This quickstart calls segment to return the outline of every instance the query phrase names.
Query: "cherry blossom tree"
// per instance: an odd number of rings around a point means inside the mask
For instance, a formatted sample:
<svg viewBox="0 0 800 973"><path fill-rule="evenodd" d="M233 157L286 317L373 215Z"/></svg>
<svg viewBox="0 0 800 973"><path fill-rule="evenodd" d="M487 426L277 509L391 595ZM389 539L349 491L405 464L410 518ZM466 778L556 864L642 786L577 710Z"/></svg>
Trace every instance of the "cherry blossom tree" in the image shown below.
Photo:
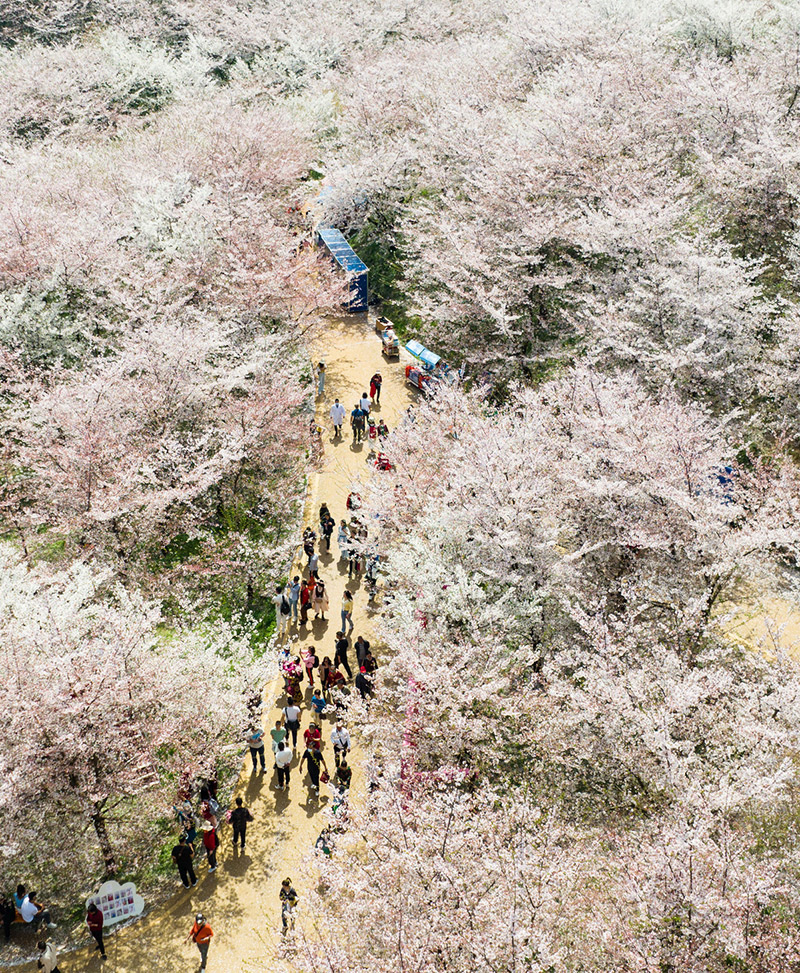
<svg viewBox="0 0 800 973"><path fill-rule="evenodd" d="M716 476L728 458L724 428L700 408L682 406L674 395L648 396L634 380L577 371L534 392L519 389L506 410L489 409L480 395L446 390L395 432L387 448L397 468L382 475L367 508L382 515L381 547L394 585L383 632L390 652L362 729L376 753L378 788L337 843L303 932L309 965L368 970L380 962L401 969L426 967L433 956L442 968L722 970L739 961L760 970L792 968L797 946L776 914L794 914L797 893L792 840L782 838L797 785L794 763L800 683L795 663L785 656L746 652L728 636L720 609L738 574L769 576L777 539L787 543L797 481L775 469L761 474L751 501L748 475ZM362 926L377 900L383 907L368 946L343 930ZM766 829L773 837L766 847L757 837Z"/></svg>
<svg viewBox="0 0 800 973"><path fill-rule="evenodd" d="M235 640L223 630L158 636L160 613L156 606L126 592L106 573L77 562L64 571L49 573L45 566L33 569L7 545L3 549L2 594L3 668L6 675L2 688L3 816L8 844L21 855L28 840L38 842L46 829L50 858L69 868L66 852L90 828L108 876L136 846L138 810L144 801L167 808L174 798L174 776L187 764L209 768L239 734L245 718L244 692L251 679L258 678L246 639ZM87 857L81 847L76 860Z"/></svg>

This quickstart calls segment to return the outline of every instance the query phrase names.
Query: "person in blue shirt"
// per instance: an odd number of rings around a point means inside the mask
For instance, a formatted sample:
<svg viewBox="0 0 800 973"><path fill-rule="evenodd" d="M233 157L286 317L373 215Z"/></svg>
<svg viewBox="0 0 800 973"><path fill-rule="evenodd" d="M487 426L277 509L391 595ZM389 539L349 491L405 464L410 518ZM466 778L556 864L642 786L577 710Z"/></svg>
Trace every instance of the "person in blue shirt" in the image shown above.
<svg viewBox="0 0 800 973"><path fill-rule="evenodd" d="M363 441L366 422L366 415L357 403L351 413L351 425L353 432L354 442L359 443Z"/></svg>

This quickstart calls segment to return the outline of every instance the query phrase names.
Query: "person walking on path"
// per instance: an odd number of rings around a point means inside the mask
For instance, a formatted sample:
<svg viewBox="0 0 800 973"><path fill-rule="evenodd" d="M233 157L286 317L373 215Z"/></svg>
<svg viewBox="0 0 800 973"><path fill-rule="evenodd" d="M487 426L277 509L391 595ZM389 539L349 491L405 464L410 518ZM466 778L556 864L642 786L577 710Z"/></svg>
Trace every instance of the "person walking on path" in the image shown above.
<svg viewBox="0 0 800 973"><path fill-rule="evenodd" d="M338 769L341 760L345 759L347 753L349 753L351 746L351 740L348 731L342 725L341 721L337 721L335 728L331 734L331 742L333 746L335 763Z"/></svg>
<svg viewBox="0 0 800 973"><path fill-rule="evenodd" d="M323 713L328 704L323 694L323 690L314 690L311 701L312 711L320 717Z"/></svg>
<svg viewBox="0 0 800 973"><path fill-rule="evenodd" d="M348 625L348 631L352 632L354 625L352 618L354 603L353 594L347 589L345 589L342 600L341 615L341 623L343 631Z"/></svg>
<svg viewBox="0 0 800 973"><path fill-rule="evenodd" d="M337 632L336 639L334 662L334 666L340 666L346 670L348 679L352 679L352 674L347 655L349 644L349 640L344 632Z"/></svg>
<svg viewBox="0 0 800 973"><path fill-rule="evenodd" d="M284 725L288 732L292 734L293 745L296 749L297 743L297 736L300 726L301 710L296 704L290 701L286 707L282 710Z"/></svg>
<svg viewBox="0 0 800 973"><path fill-rule="evenodd" d="M334 404L331 408L330 413L330 417L334 426L334 438L340 438L342 434L342 427L346 412L344 406L340 403L338 398L336 398Z"/></svg>
<svg viewBox="0 0 800 973"><path fill-rule="evenodd" d="M351 413L351 425L353 432L353 443L361 443L364 437L366 418L365 414L357 403Z"/></svg>
<svg viewBox="0 0 800 973"><path fill-rule="evenodd" d="M311 606L311 601L315 584L315 579L311 576L307 582L302 585L300 595L300 603L301 607L300 616L300 626L306 625L308 621L308 613Z"/></svg>
<svg viewBox="0 0 800 973"><path fill-rule="evenodd" d="M369 641L365 640L362 635L356 639L355 646L357 662L359 666L363 665L365 655L369 651L370 645Z"/></svg>
<svg viewBox="0 0 800 973"><path fill-rule="evenodd" d="M348 526L344 518L339 525L337 537L337 541L340 553L340 559L349 559L349 556L352 540Z"/></svg>
<svg viewBox="0 0 800 973"><path fill-rule="evenodd" d="M103 938L103 933L104 917L102 912L93 901L88 908L86 920L90 933L96 942L96 949L100 950L101 959L106 959L106 955Z"/></svg>
<svg viewBox="0 0 800 973"><path fill-rule="evenodd" d="M378 423L377 432L378 437L381 442L385 441L389 435L389 430L383 419L381 418Z"/></svg>
<svg viewBox="0 0 800 973"><path fill-rule="evenodd" d="M306 748L301 759L299 768L302 773L303 764L307 762L309 776L311 781L310 788L317 794L319 790L320 774L320 767L324 768L326 775L328 770L318 743L314 743L313 745Z"/></svg>
<svg viewBox="0 0 800 973"><path fill-rule="evenodd" d="M364 392L358 404L360 410L364 413L365 419L369 415L371 407L371 401L366 392Z"/></svg>
<svg viewBox="0 0 800 973"><path fill-rule="evenodd" d="M296 625L298 622L298 608L301 590L301 581L300 576L294 576L291 586L289 588L289 600L291 611L291 619Z"/></svg>
<svg viewBox="0 0 800 973"><path fill-rule="evenodd" d="M319 552L315 552L311 556L308 563L309 579L318 579L319 565Z"/></svg>
<svg viewBox="0 0 800 973"><path fill-rule="evenodd" d="M314 669L319 667L319 661L313 645L307 649L304 658L304 664L306 669L309 686L313 688L314 684L314 677L313 673Z"/></svg>
<svg viewBox="0 0 800 973"><path fill-rule="evenodd" d="M291 764L293 757L293 750L281 741L275 755L275 764L277 768L278 788L280 790L288 789L290 781L290 776Z"/></svg>
<svg viewBox="0 0 800 973"><path fill-rule="evenodd" d="M316 369L317 381L317 395L322 396L324 392L326 368L324 362L319 362Z"/></svg>
<svg viewBox="0 0 800 973"><path fill-rule="evenodd" d="M292 885L291 879L286 877L281 884L281 889L279 894L281 905L282 928L284 935L290 927L294 930L294 914L298 901L298 896Z"/></svg>
<svg viewBox="0 0 800 973"><path fill-rule="evenodd" d="M322 525L322 533L326 543L326 551L330 552L332 534L336 526L335 521L329 512Z"/></svg>
<svg viewBox="0 0 800 973"><path fill-rule="evenodd" d="M325 613L329 608L329 600L323 579L317 578L316 585L312 597L312 608L315 613L315 618L320 618L325 621Z"/></svg>
<svg viewBox="0 0 800 973"><path fill-rule="evenodd" d="M206 821L203 825L203 844L206 851L209 867L209 873L213 873L217 869L216 850L219 843L215 828L210 822Z"/></svg>
<svg viewBox="0 0 800 973"><path fill-rule="evenodd" d="M283 636L288 629L291 613L291 606L289 597L283 585L277 584L275 594L272 599L276 609L276 629L278 637Z"/></svg>
<svg viewBox="0 0 800 973"><path fill-rule="evenodd" d="M37 964L39 969L46 973L60 973L58 966L58 951L55 945L42 940L37 943L37 947L39 951L39 955Z"/></svg>
<svg viewBox="0 0 800 973"><path fill-rule="evenodd" d="M252 773L256 772L258 763L260 758L261 772L265 772L265 751L264 730L260 727L251 727L248 733L246 742L250 750L253 768Z"/></svg>
<svg viewBox="0 0 800 973"><path fill-rule="evenodd" d="M273 753L277 752L278 746L279 743L285 741L287 736L287 731L281 724L280 720L275 722L275 727L270 732L272 743L272 749Z"/></svg>
<svg viewBox="0 0 800 973"><path fill-rule="evenodd" d="M235 799L236 808L231 812L230 819L233 830L233 844L234 850L237 846L237 840L240 841L241 851L244 852L246 839L247 823L253 821L253 817L249 809L243 806L243 801L240 796Z"/></svg>
<svg viewBox="0 0 800 973"><path fill-rule="evenodd" d="M171 855L173 862L177 865L182 884L186 888L196 885L198 881L193 868L194 849L187 841L186 836L181 834L178 839L178 844L173 847Z"/></svg>
<svg viewBox="0 0 800 973"><path fill-rule="evenodd" d="M303 536L303 549L305 554L310 562L315 550L316 534L311 527L307 527L304 531Z"/></svg>
<svg viewBox="0 0 800 973"><path fill-rule="evenodd" d="M382 381L382 375L377 371L370 380L370 396L373 402L380 405L380 396Z"/></svg>
<svg viewBox="0 0 800 973"><path fill-rule="evenodd" d="M214 933L210 926L201 912L196 915L195 921L186 939L190 939L197 945L201 958L201 962L200 973L205 973L210 941Z"/></svg>

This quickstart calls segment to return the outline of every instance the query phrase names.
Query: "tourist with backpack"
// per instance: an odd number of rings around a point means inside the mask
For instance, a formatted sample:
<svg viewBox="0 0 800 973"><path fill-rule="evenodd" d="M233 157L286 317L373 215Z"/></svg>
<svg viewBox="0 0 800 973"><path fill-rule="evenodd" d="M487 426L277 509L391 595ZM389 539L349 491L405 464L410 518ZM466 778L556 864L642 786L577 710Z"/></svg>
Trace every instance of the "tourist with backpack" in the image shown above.
<svg viewBox="0 0 800 973"><path fill-rule="evenodd" d="M300 726L301 710L295 703L290 701L282 711L284 725L289 733L292 735L293 747L296 748L297 744L297 736Z"/></svg>
<svg viewBox="0 0 800 973"><path fill-rule="evenodd" d="M276 587L276 592L272 599L276 609L276 631L279 638L287 631L291 615L291 606L290 599L283 585L279 584Z"/></svg>
<svg viewBox="0 0 800 973"><path fill-rule="evenodd" d="M366 421L366 414L357 403L351 413L351 425L353 432L353 439L354 443L361 443L364 437Z"/></svg>

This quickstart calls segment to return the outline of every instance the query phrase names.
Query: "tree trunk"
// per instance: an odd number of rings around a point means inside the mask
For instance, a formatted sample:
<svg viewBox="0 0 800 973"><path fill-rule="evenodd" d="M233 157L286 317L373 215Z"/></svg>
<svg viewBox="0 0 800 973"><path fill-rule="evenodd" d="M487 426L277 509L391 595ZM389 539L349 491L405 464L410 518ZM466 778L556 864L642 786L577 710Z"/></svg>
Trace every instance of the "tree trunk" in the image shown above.
<svg viewBox="0 0 800 973"><path fill-rule="evenodd" d="M104 860L105 874L107 878L113 877L117 870L117 866L113 850L107 832L105 818L103 811L104 803L96 803L94 809L92 816L92 820Z"/></svg>

